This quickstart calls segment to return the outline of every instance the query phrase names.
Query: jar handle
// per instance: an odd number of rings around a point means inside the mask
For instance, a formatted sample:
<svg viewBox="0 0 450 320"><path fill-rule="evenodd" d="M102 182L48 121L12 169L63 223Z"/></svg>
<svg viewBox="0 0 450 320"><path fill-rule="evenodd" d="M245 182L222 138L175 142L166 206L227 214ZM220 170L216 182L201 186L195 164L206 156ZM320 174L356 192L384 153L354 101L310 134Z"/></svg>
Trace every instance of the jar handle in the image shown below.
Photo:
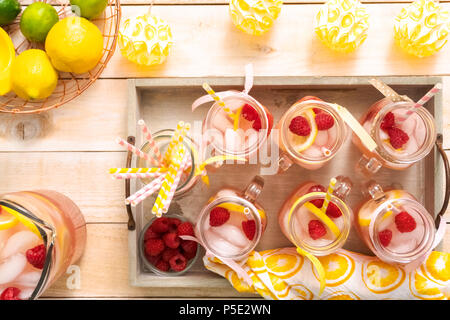
<svg viewBox="0 0 450 320"><path fill-rule="evenodd" d="M280 173L284 172L290 168L292 166L293 162L286 153L282 153L279 158L278 161L278 173Z"/></svg>
<svg viewBox="0 0 450 320"><path fill-rule="evenodd" d="M444 149L443 148L443 136L440 132L439 134L437 134L436 142L435 142L437 149L441 156L444 164L445 174L445 195L443 205L436 218L435 221L436 228L438 228L440 224L442 217L445 213L447 209L449 203L450 195L450 168L449 161Z"/></svg>
<svg viewBox="0 0 450 320"><path fill-rule="evenodd" d="M260 194L261 193L264 186L264 179L260 176L256 175L253 179L248 185L245 190L244 193L244 198L252 203L253 203L257 200L256 199Z"/></svg>
<svg viewBox="0 0 450 320"><path fill-rule="evenodd" d="M372 199L376 201L383 198L385 195L385 194L382 188L376 181L372 180L370 180L366 185L367 190L365 190Z"/></svg>
<svg viewBox="0 0 450 320"><path fill-rule="evenodd" d="M377 172L379 171L382 166L382 165L376 158L372 157L370 159L365 155L363 154L359 160L356 165L356 171L369 178Z"/></svg>
<svg viewBox="0 0 450 320"><path fill-rule="evenodd" d="M127 203L126 208L128 216L128 230L132 231L135 230L136 226L131 207L131 205ZM127 198L129 197L131 192L130 189L130 179L125 179L125 197ZM133 154L131 151L128 151L126 163L126 168L130 168ZM135 140L136 140L134 136L128 136L127 141L130 145L135 145Z"/></svg>
<svg viewBox="0 0 450 320"><path fill-rule="evenodd" d="M350 192L353 186L353 185L352 181L348 177L340 175L340 176L335 177L338 183L333 193L336 196L342 200L346 200L345 199Z"/></svg>

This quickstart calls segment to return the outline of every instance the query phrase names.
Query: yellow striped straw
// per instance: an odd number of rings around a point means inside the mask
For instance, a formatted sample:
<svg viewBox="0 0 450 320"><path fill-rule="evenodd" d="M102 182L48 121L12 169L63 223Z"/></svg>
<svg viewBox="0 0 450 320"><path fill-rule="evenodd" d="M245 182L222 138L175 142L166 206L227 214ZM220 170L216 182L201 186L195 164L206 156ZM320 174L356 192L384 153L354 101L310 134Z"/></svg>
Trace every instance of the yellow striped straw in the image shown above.
<svg viewBox="0 0 450 320"><path fill-rule="evenodd" d="M164 206L176 176L185 153L185 148L181 145L177 148L177 152L174 158L170 163L169 168L155 202L151 212L158 217L162 216Z"/></svg>
<svg viewBox="0 0 450 320"><path fill-rule="evenodd" d="M333 177L330 181L326 195L322 206L321 211L325 213L329 204L332 195L334 191L337 180L334 178Z"/></svg>
<svg viewBox="0 0 450 320"><path fill-rule="evenodd" d="M190 125L189 123L185 124L182 120L177 125L176 129L169 143L168 149L166 151L164 155L164 163L166 166L170 165L171 160L173 151L178 144L183 142L184 138L189 130L190 130Z"/></svg>
<svg viewBox="0 0 450 320"><path fill-rule="evenodd" d="M224 102L214 91L206 82L202 85L204 89L204 90L216 101L230 117L234 122L234 130L236 131L238 117L240 114L240 109L239 111L239 115L236 115L231 109L226 106Z"/></svg>
<svg viewBox="0 0 450 320"><path fill-rule="evenodd" d="M155 168L110 168L109 171L110 174L129 173L151 173L166 172L167 170L167 168L157 168L153 167Z"/></svg>

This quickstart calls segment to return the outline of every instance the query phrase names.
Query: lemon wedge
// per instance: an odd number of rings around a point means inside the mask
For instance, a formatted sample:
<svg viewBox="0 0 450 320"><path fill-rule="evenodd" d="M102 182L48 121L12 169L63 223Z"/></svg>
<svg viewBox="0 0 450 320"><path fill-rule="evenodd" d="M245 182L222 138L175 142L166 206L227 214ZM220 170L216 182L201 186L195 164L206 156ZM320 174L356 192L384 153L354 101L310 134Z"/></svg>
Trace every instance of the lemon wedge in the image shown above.
<svg viewBox="0 0 450 320"><path fill-rule="evenodd" d="M233 116L234 120L233 118L233 123L234 131L237 131L239 127L239 121L242 110L243 107L241 107L237 109Z"/></svg>
<svg viewBox="0 0 450 320"><path fill-rule="evenodd" d="M15 226L19 221L16 217L8 213L4 210L3 209L0 215L0 230L4 230L9 229Z"/></svg>
<svg viewBox="0 0 450 320"><path fill-rule="evenodd" d="M34 233L41 239L42 239L42 237L39 231L34 223L28 218L24 216L18 212L14 210L4 206L0 206L2 210L2 214L0 216L5 215L9 216L12 221L13 217L15 222L11 222L9 223L14 223L13 225L6 228L4 229L7 229L13 226L19 222L20 222ZM0 223L0 230L2 229L1 222Z"/></svg>
<svg viewBox="0 0 450 320"><path fill-rule="evenodd" d="M8 93L11 89L11 66L13 61L15 57L15 51L14 46L11 39L7 33L0 27L0 96Z"/></svg>
<svg viewBox="0 0 450 320"><path fill-rule="evenodd" d="M301 115L305 117L309 123L311 127L311 131L310 135L306 136L300 136L293 134L292 133L293 139L292 138L294 146L295 144L295 149L297 152L301 152L307 149L312 146L317 136L318 132L317 126L315 120L315 114L313 110L312 109L308 109L307 111L301 114Z"/></svg>
<svg viewBox="0 0 450 320"><path fill-rule="evenodd" d="M218 207L221 207L226 209L230 211L233 211L243 213L246 207L234 203L226 202L218 205ZM265 213L262 211L261 210L257 210L260 216L263 215L265 216Z"/></svg>
<svg viewBox="0 0 450 320"><path fill-rule="evenodd" d="M318 208L313 204L309 202L305 202L304 206L321 220L330 230L337 238L340 234L340 230L336 225L322 210Z"/></svg>

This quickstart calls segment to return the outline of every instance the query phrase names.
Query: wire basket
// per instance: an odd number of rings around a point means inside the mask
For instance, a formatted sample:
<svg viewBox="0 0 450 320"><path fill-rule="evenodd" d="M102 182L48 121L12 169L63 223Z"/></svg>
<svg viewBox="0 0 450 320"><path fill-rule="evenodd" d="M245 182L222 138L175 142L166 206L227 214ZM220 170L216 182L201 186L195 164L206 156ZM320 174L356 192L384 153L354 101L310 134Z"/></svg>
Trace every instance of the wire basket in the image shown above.
<svg viewBox="0 0 450 320"><path fill-rule="evenodd" d="M103 36L104 41L102 57L96 67L84 74L76 74L60 72L57 86L51 96L45 99L39 100L28 101L21 98L12 92L0 97L0 112L9 113L38 113L59 107L77 97L96 81L103 71L113 55L115 50L121 14L120 0L108 0L108 5L102 15L98 18L91 21L100 29ZM12 24L3 27L12 39L15 47L16 55L31 48L44 49L44 45L30 42L23 36L20 30L20 18L24 8L22 8L22 12ZM71 6L69 0L41 0L54 6L58 13L60 19L74 15L71 10Z"/></svg>

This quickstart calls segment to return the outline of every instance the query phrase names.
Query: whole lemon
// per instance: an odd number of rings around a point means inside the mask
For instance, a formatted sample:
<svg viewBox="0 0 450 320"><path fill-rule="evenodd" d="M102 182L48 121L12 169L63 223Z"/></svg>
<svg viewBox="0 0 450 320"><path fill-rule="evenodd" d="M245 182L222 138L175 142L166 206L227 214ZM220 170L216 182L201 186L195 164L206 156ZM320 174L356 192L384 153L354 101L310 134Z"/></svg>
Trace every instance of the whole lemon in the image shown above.
<svg viewBox="0 0 450 320"><path fill-rule="evenodd" d="M101 59L103 51L103 37L96 25L84 18L72 16L60 20L50 31L45 42L45 49L54 67L58 70L64 72L70 72L78 74L85 73L89 71L95 67Z"/></svg>
<svg viewBox="0 0 450 320"><path fill-rule="evenodd" d="M58 75L51 63L47 55L43 50L35 49L30 49L23 52L14 59L11 68L11 78L12 90L20 97L26 100L44 99L51 95L56 87L58 79Z"/></svg>

